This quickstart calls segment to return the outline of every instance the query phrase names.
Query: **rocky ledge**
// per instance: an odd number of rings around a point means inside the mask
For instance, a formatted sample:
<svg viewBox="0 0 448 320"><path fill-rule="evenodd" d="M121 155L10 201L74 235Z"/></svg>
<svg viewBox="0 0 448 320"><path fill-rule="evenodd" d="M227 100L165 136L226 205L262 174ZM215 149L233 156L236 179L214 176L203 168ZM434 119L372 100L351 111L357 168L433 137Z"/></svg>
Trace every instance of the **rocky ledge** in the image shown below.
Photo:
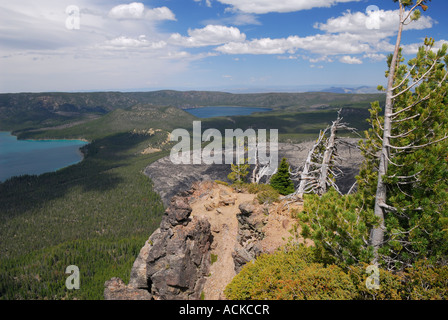
<svg viewBox="0 0 448 320"><path fill-rule="evenodd" d="M140 252L132 267L129 285L126 286L120 278L113 278L105 283L105 290L104 295L106 300L142 300L155 299L168 300L177 299L182 300L199 299L201 294L205 276L208 272L210 264L210 255L209 250L212 239L211 235L210 224L207 220L189 216L192 210L188 203L188 198L185 193L172 198L170 205L162 219L160 226L149 238Z"/></svg>
<svg viewBox="0 0 448 320"><path fill-rule="evenodd" d="M160 226L149 238L141 250L132 267L129 284L118 278L113 278L105 283L104 298L109 300L196 300L205 296L206 299L225 299L223 292L226 286L245 264L264 252L271 252L285 243L285 239L292 235L287 231L293 220L287 212L282 213L281 204L267 206L258 204L253 194L235 192L232 188L209 181L194 183L188 191L179 193L171 199L170 204L163 217Z"/></svg>

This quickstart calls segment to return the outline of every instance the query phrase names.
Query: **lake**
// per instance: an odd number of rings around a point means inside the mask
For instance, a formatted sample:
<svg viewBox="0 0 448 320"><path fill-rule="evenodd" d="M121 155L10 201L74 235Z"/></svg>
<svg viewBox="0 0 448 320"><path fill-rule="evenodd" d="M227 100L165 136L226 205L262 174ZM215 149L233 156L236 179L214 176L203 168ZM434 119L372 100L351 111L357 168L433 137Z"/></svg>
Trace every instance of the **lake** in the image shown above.
<svg viewBox="0 0 448 320"><path fill-rule="evenodd" d="M13 136L8 132L0 132L0 183L11 177L27 174L40 174L57 170L79 162L84 158L79 149L88 143L80 140L17 140L17 137Z"/></svg>
<svg viewBox="0 0 448 320"><path fill-rule="evenodd" d="M273 109L263 108L248 107L228 106L207 106L209 107L193 108L185 109L183 110L199 118L208 118L224 116L230 116L249 115L255 112L265 112L270 111Z"/></svg>

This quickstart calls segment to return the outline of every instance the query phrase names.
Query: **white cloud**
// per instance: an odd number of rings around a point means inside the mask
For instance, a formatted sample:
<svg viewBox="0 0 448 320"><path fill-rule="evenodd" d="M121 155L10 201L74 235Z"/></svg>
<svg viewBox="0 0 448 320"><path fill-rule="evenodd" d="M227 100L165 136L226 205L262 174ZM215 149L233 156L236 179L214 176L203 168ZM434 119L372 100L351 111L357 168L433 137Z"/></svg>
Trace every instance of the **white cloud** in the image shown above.
<svg viewBox="0 0 448 320"><path fill-rule="evenodd" d="M314 58L304 55L302 55L302 58L305 60L309 61L310 63L327 62L333 62L333 59L330 58L326 56L322 56Z"/></svg>
<svg viewBox="0 0 448 320"><path fill-rule="evenodd" d="M396 33L399 19L399 10L388 10L390 11L378 10L369 14L361 12L344 12L342 16L328 19L326 23L316 23L313 27L331 33L338 33L349 32L355 34L370 34L370 37L384 38L384 37L392 35ZM431 28L435 22L430 16L422 16L419 20L410 22L405 28L405 30L421 30Z"/></svg>
<svg viewBox="0 0 448 320"><path fill-rule="evenodd" d="M147 10L145 17L151 20L168 20L175 21L176 19L174 13L168 8L164 6L164 7L155 8Z"/></svg>
<svg viewBox="0 0 448 320"><path fill-rule="evenodd" d="M403 53L409 55L416 55L419 49L423 44L423 40L421 43L417 43L405 45L403 45ZM435 42L433 47L433 51L437 51L441 49L443 44L447 44L448 46L448 41L446 40L440 40Z"/></svg>
<svg viewBox="0 0 448 320"><path fill-rule="evenodd" d="M384 61L386 61L387 56L383 54L373 53L368 53L363 56L363 58L367 58L375 62Z"/></svg>
<svg viewBox="0 0 448 320"><path fill-rule="evenodd" d="M211 7L212 5L211 6L211 1L209 0L205 0L205 3L207 7ZM202 0L193 0L196 2L202 3Z"/></svg>
<svg viewBox="0 0 448 320"><path fill-rule="evenodd" d="M314 8L319 7L330 7L338 3L351 2L356 2L361 0L217 0L223 4L232 5L233 10L237 10L248 13L263 14L271 12L291 12L305 10Z"/></svg>
<svg viewBox="0 0 448 320"><path fill-rule="evenodd" d="M199 29L188 30L189 37L185 37L177 33L170 35L169 42L173 44L188 47L200 47L205 46L218 45L230 42L241 42L246 39L246 35L243 33L241 33L239 29L235 27L230 27L218 25L207 25L206 27Z"/></svg>
<svg viewBox="0 0 448 320"><path fill-rule="evenodd" d="M113 7L109 12L109 17L114 19L125 20L134 20L147 19L155 21L164 20L176 20L174 13L168 8L164 6L158 8L146 9L143 3L134 2L129 4L124 4Z"/></svg>
<svg viewBox="0 0 448 320"><path fill-rule="evenodd" d="M73 0L40 0L38 4L33 0L10 1L0 1L0 68L2 75L0 79L0 91L5 92L32 91L99 90L141 88L148 83L158 83L162 85L178 79L182 73L187 71L191 61L203 58L201 54L191 54L169 45L165 40L170 36L160 31L156 23L158 19L170 19L169 10L144 8L137 4L132 7L123 7L119 10L105 1L76 0L76 4L80 10L80 30L68 30L65 23L67 18L66 7L73 4Z"/></svg>
<svg viewBox="0 0 448 320"><path fill-rule="evenodd" d="M251 41L245 42L233 42L227 43L215 49L221 53L232 54L284 54L288 50L293 47L289 44L287 39L276 39L265 38L261 39L256 39Z"/></svg>
<svg viewBox="0 0 448 320"><path fill-rule="evenodd" d="M123 36L113 39L109 41L105 42L104 47L121 48L141 48L162 49L168 44L164 41L151 42L147 40L145 35L141 35L137 38L132 38Z"/></svg>
<svg viewBox="0 0 448 320"><path fill-rule="evenodd" d="M359 59L355 57L348 56L344 56L339 59L339 60L341 63L350 64L361 64L363 63L362 60Z"/></svg>
<svg viewBox="0 0 448 320"><path fill-rule="evenodd" d="M256 39L250 41L234 43L236 42L227 43L217 48L217 51L228 54L276 54L293 53L300 49L326 56L340 54L357 54L371 51L372 47L368 44L363 42L361 37L347 33L342 34L319 34L305 37L293 36L286 38L272 39L270 38Z"/></svg>
<svg viewBox="0 0 448 320"><path fill-rule="evenodd" d="M379 19L379 29L371 29L372 25L369 21L371 14L360 12L353 13L349 11L345 12L341 16L328 19L325 23L316 23L314 27L327 33L322 34L316 34L303 37L295 36L290 36L286 38L271 39L273 38L253 39L249 41L243 41L226 43L215 49L219 52L229 54L283 54L287 53L292 54L300 50L326 57L333 55L349 55L363 54L372 61L385 60L384 52L389 52L393 51L394 45L390 43L390 38L394 36L397 32L398 18L398 11L381 11L376 11ZM406 28L406 30L416 29L420 30L430 28L437 22L428 16L422 16L420 20L410 23ZM346 58L342 60L345 63L363 63L358 58L350 59ZM417 50L415 46L405 46L405 52L413 52ZM312 60L311 63L319 62L319 57Z"/></svg>
<svg viewBox="0 0 448 320"><path fill-rule="evenodd" d="M132 2L134 3L118 5L112 8L109 13L109 17L116 19L141 19L145 16L144 15L145 8L143 3Z"/></svg>

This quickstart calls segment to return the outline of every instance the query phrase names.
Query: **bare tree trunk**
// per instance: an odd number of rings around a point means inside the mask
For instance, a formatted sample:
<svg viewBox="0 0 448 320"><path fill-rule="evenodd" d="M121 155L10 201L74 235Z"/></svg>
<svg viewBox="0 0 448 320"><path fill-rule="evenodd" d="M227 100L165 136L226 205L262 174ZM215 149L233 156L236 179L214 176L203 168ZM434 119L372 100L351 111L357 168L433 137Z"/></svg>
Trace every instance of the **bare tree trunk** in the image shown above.
<svg viewBox="0 0 448 320"><path fill-rule="evenodd" d="M320 169L319 186L319 194L321 195L327 192L327 180L330 167L331 160L334 153L335 147L336 134L339 123L341 119L338 113L338 118L332 125L330 131L330 136L327 142L327 145L323 157L322 165Z"/></svg>
<svg viewBox="0 0 448 320"><path fill-rule="evenodd" d="M393 92L395 72L397 66L404 21L403 22L404 8L400 1L400 21L396 44L391 63L388 78L386 100L384 112L384 126L382 147L380 157L380 161L378 171L378 178L376 195L375 200L374 214L379 218L380 222L379 226L371 230L370 241L374 249L374 264L378 265L378 250L384 242L385 225L384 222L384 208L386 204L387 191L386 186L383 180L383 176L387 175L388 164L390 156L390 151L389 147L390 143L390 137L392 136L391 115L393 112Z"/></svg>
<svg viewBox="0 0 448 320"><path fill-rule="evenodd" d="M252 172L251 183L254 184L258 184L259 180L259 165L260 165L259 161L258 152L258 148L256 148L255 151L255 166Z"/></svg>
<svg viewBox="0 0 448 320"><path fill-rule="evenodd" d="M328 128L327 129L320 133L319 137L317 141L312 147L309 152L302 171L300 177L300 182L296 192L295 193L298 197L302 198L304 193L305 193L307 184L309 183L310 175L310 170L312 163L312 157L314 153L316 148L320 145L325 135L325 133Z"/></svg>

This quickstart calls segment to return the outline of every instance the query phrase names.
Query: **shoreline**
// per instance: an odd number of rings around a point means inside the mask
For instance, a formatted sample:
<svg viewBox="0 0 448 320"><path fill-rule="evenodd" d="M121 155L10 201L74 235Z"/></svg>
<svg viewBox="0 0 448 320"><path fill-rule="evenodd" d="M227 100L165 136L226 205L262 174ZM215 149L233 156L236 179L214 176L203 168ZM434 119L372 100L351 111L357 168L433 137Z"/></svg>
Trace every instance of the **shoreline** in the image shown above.
<svg viewBox="0 0 448 320"><path fill-rule="evenodd" d="M54 170L47 171L40 173L34 174L36 173L23 173L14 175L9 177L3 178L0 181L0 185L9 179L16 177L19 177L23 175L34 175L38 176L49 173L58 171L65 168L82 163L85 159L87 155L87 150L84 151L82 150L92 142L82 138L80 139L20 139L9 131L0 131L0 133L6 133L9 137L14 137L16 142L22 141L37 142L49 142L47 143L56 142L72 142L74 141L78 143L68 145L66 146L76 147L76 153L80 159L53 169Z"/></svg>
<svg viewBox="0 0 448 320"><path fill-rule="evenodd" d="M60 138L54 139L50 138L26 139L21 139L16 135L14 135L12 131L1 131L0 129L0 133L7 133L11 136L16 137L17 140L24 141L81 141L89 144L92 142L84 138L68 139L70 138Z"/></svg>

